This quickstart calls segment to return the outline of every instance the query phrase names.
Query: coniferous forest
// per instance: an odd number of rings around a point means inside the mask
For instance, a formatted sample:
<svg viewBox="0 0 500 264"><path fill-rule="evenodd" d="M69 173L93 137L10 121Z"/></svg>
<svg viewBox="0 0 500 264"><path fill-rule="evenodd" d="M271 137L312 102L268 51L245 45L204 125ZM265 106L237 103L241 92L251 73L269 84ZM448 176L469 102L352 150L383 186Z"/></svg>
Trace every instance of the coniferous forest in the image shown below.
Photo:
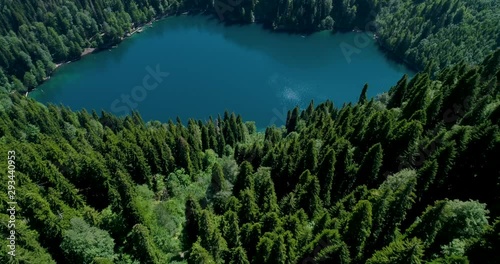
<svg viewBox="0 0 500 264"><path fill-rule="evenodd" d="M285 128L270 127L258 134L254 124L233 113L202 121L143 122L138 113L122 118L103 112L72 111L64 107L46 106L16 94L10 95L11 106L0 111L1 153L16 149L16 194L20 213L15 224L19 234L16 249L18 263L400 263L499 263L500 165L496 158L500 150L500 102L499 97L500 49L478 66L457 65L441 72L434 80L424 71L409 80L405 76L384 95L369 101L362 92L358 103L337 107L330 101L316 105L312 102L306 110L289 110ZM2 204L1 222L8 222L7 206ZM10 256L3 251L0 262L7 263ZM7 200L7 194L0 191L1 200ZM6 163L2 163L2 171L7 172ZM2 224L2 233L6 233L7 226Z"/></svg>
<svg viewBox="0 0 500 264"><path fill-rule="evenodd" d="M92 110L73 111L65 106L44 105L18 93L34 88L48 77L58 63L79 58L85 48L101 48L118 43L138 26L160 17L186 11L204 12L219 16L221 1L117 0L54 0L40 1L0 0L0 89L8 91L0 96L0 170L2 174L0 200L9 202L8 180L15 181L16 213L15 259L2 244L0 263L190 263L226 263L237 264L264 263L417 264L500 263L500 99L500 51L499 2L463 0L417 1L349 0L301 1L230 1L233 12L223 12L224 23L261 23L275 30L310 32L321 30L344 31L358 28L364 30L374 20L381 47L422 71L411 78L405 75L385 93L374 98L367 98L368 85L360 88L359 101L339 106L330 101L310 103L306 109L290 108L284 127L271 126L259 133L255 124L236 113L226 113L202 120L143 121L139 112L123 117ZM0 230L4 237L9 236L10 205L2 201Z"/></svg>
<svg viewBox="0 0 500 264"><path fill-rule="evenodd" d="M225 23L261 23L273 30L293 32L312 32L320 30L345 31L356 29L370 31L376 34L380 47L399 59L420 70L429 65L433 73L461 62L472 64L479 63L500 44L500 2L489 0L480 1L470 0L423 0L419 1L403 0L337 0L285 1L263 0L259 1L241 0L110 0L50 0L44 1L0 0L0 86L6 90L23 92L34 88L48 78L55 68L56 64L77 59L89 48L101 49L115 45L139 26L155 19L184 12L212 14Z"/></svg>

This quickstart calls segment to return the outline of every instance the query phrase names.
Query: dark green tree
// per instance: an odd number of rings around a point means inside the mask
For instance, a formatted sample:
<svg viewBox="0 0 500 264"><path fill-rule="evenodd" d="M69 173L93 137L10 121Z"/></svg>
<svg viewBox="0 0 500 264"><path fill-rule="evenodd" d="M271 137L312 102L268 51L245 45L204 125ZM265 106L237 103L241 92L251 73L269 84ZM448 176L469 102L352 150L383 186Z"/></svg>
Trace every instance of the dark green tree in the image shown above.
<svg viewBox="0 0 500 264"><path fill-rule="evenodd" d="M367 102L367 95L366 95L368 87L368 84L365 84L360 95L358 102L358 104L363 104Z"/></svg>
<svg viewBox="0 0 500 264"><path fill-rule="evenodd" d="M356 180L357 184L366 184L370 188L378 187L376 186L380 183L379 176L380 170L382 166L383 159L383 155L382 144L378 143L373 145L364 156L359 168L357 171Z"/></svg>
<svg viewBox="0 0 500 264"><path fill-rule="evenodd" d="M420 240L414 238L410 240L403 240L399 239L393 242L386 247L381 250L376 252L371 258L367 260L366 264L401 264L405 263L414 264L418 264L423 263L424 248Z"/></svg>

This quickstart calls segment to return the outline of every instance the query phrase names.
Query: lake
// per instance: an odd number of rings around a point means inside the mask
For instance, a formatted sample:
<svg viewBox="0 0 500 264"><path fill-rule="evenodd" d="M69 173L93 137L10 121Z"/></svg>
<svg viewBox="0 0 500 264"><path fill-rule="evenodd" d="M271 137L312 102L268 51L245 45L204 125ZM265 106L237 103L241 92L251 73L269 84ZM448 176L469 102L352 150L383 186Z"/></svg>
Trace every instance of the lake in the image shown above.
<svg viewBox="0 0 500 264"><path fill-rule="evenodd" d="M372 37L365 33L332 34L328 32L321 32L306 36L272 32L264 29L259 25L225 26L215 18L200 16L182 16L168 18L154 23L152 27L130 37L113 49L86 56L80 60L58 68L52 77L29 95L42 103L64 104L75 110L82 109L111 112L118 115L125 115L132 109L138 110L145 121L158 120L165 122L178 116L185 122L189 118L206 120L210 116L222 115L226 109L242 115L243 119L255 121L259 129L272 124L283 125L286 117L286 111L297 105L305 109L311 100L318 103L330 99L338 106L348 102L356 102L364 84L369 83L368 96L372 97L386 91L400 79L403 74L413 75L412 71L403 65L390 60L379 50Z"/></svg>

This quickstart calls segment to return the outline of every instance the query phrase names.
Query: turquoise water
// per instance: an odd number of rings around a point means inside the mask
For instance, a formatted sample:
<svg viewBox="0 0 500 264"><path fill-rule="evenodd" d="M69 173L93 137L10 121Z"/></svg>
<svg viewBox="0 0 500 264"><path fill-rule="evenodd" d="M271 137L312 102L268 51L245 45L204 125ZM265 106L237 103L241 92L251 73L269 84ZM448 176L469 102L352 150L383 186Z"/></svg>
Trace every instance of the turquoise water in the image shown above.
<svg viewBox="0 0 500 264"><path fill-rule="evenodd" d="M332 34L326 31L307 36L274 33L264 30L258 25L235 26L225 27L215 19L198 16L180 16L166 19L122 42L117 48L87 56L78 61L60 67L51 79L29 95L44 103L64 104L74 110L85 109L105 110L120 115L125 115L132 109L138 110L145 121L154 120L167 121L178 116L184 121L191 118L204 120L228 110L242 115L244 119L256 121L258 127L283 124L286 116L286 110L295 106L306 107L312 99L319 103L330 98L338 107L347 102L356 102L364 84L369 83L368 96L370 97L388 90L405 73L412 75L412 71L402 65L389 60L379 51L372 38L363 33Z"/></svg>

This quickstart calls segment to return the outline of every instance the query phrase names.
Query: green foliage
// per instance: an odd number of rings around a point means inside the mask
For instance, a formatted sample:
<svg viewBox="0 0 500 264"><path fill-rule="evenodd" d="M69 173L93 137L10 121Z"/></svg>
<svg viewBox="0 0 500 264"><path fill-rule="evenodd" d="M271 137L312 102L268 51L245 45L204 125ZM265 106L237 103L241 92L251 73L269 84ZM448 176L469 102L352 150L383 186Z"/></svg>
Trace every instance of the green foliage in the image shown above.
<svg viewBox="0 0 500 264"><path fill-rule="evenodd" d="M129 250L134 257L142 263L161 263L161 259L160 255L156 246L151 238L150 231L144 226L140 224L136 224L132 229L132 230L128 236L130 246Z"/></svg>
<svg viewBox="0 0 500 264"><path fill-rule="evenodd" d="M213 264L218 263L213 260L213 259L207 250L202 247L199 243L200 242L196 242L192 247L191 251L189 256L188 263L193 264Z"/></svg>
<svg viewBox="0 0 500 264"><path fill-rule="evenodd" d="M93 263L94 259L97 258L107 259L108 261L112 261L115 259L114 248L115 244L113 240L107 232L98 228L89 226L85 221L80 218L73 218L71 221L71 228L64 233L62 242L60 246L64 253L67 260L73 263ZM105 263L103 260L98 263Z"/></svg>
<svg viewBox="0 0 500 264"><path fill-rule="evenodd" d="M497 263L499 221L488 221L500 217L500 165L494 158L500 150L500 130L498 126L500 54L497 50L479 66L462 63L435 74L432 69L441 67L441 59L413 78L403 77L389 92L386 99L377 101L366 99L366 86L358 103L335 107L331 101L290 110L285 128L269 127L262 133L233 113L204 121L189 120L186 127L179 118L176 123L144 122L137 112L124 118L105 113L74 112L65 107L40 104L17 93L2 94L12 104L0 110L0 153L16 150L16 200L20 214L16 215L16 243L19 263L293 263L304 261L320 263L485 263ZM2 10L0 46L0 86L21 90L40 82L53 68L52 62L72 58L84 47L97 47L116 41L132 27L170 11L211 7L206 1L165 2L157 1L101 2L46 1L42 6L36 1L14 1ZM266 1L241 6L250 21L253 15L280 29L330 26L325 19L330 16L338 27L350 27L366 22L370 1L336 0L288 5ZM435 2L390 3L399 18L401 5L420 14L434 14L445 21L433 28L422 22L422 30L436 33L457 21L457 30L473 17L484 15L485 29L489 26L487 11L471 12L478 6L497 7L492 3L467 3L468 9L461 2L447 0ZM402 32L405 40L397 45L398 36L381 36L381 41L389 37L397 50L409 56L428 45L424 36L417 48L410 31ZM374 6L380 20L387 15L388 1L375 1ZM0 220L9 221L8 205L3 203ZM227 19L236 22L243 12L235 10ZM417 23L412 14L405 12L409 25ZM7 162L1 162L0 170L9 173ZM0 262L8 261L9 256L2 251ZM0 198L8 201L7 192L0 192ZM7 189L6 181L0 181L0 188ZM1 232L9 232L4 224Z"/></svg>
<svg viewBox="0 0 500 264"><path fill-rule="evenodd" d="M305 247L304 252L304 257L301 263L308 263L312 262L319 263L336 263L347 264L351 263L351 260L348 247L342 240L338 230L326 229L319 234Z"/></svg>
<svg viewBox="0 0 500 264"><path fill-rule="evenodd" d="M475 201L470 201L466 202L455 200L445 200L436 202L434 206L429 206L422 216L415 221L407 231L408 236L412 236L419 237L429 249L429 253L442 253L446 255L462 255L469 246L478 239L486 232L488 224L488 210L486 210L485 205Z"/></svg>
<svg viewBox="0 0 500 264"><path fill-rule="evenodd" d="M249 162L245 161L240 166L240 170L237 176L236 180L234 184L233 191L234 194L239 195L240 192L246 189L248 189L252 191L254 190L253 167L252 166Z"/></svg>
<svg viewBox="0 0 500 264"><path fill-rule="evenodd" d="M393 242L386 247L381 250L376 252L371 258L367 260L366 264L401 264L405 263L410 264L419 264L423 262L422 259L424 252L422 242L415 238L411 240L397 240Z"/></svg>
<svg viewBox="0 0 500 264"><path fill-rule="evenodd" d="M439 258L427 263L434 264L468 264L470 263L467 257L461 256L448 256L444 258Z"/></svg>
<svg viewBox="0 0 500 264"><path fill-rule="evenodd" d="M365 155L357 172L357 178L358 184L364 184L372 188L377 186L380 182L379 177L380 170L382 166L383 158L383 153L382 146L379 142L371 147Z"/></svg>
<svg viewBox="0 0 500 264"><path fill-rule="evenodd" d="M372 220L372 207L370 202L366 200L362 200L354 207L352 215L347 225L347 230L345 231L344 240L349 246L351 250L351 255L357 259L362 259L362 256L366 241L371 234Z"/></svg>
<svg viewBox="0 0 500 264"><path fill-rule="evenodd" d="M250 264L250 263L247 258L245 250L241 247L237 247L231 251L231 255L229 264Z"/></svg>
<svg viewBox="0 0 500 264"><path fill-rule="evenodd" d="M500 243L500 219L497 219L492 226L489 227L487 231L483 234L482 238L478 240L468 249L467 254L473 263L479 262L488 263L496 263L500 261L500 256L497 251L499 247Z"/></svg>

